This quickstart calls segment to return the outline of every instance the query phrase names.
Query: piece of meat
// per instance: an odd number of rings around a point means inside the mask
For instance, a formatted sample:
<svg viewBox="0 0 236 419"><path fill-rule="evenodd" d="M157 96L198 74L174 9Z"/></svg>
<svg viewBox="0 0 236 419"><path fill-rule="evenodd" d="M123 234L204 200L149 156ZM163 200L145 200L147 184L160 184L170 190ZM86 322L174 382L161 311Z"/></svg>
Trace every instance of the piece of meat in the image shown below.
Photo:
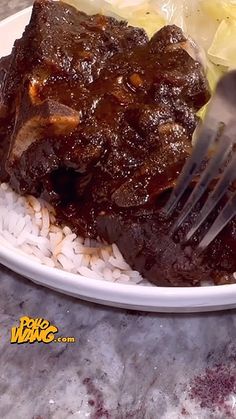
<svg viewBox="0 0 236 419"><path fill-rule="evenodd" d="M6 57L0 58L0 179L5 182L9 180L9 175L6 170L6 162L10 141L10 137L12 132L14 121L14 116L8 108L4 95L4 89L5 83L9 69L10 60L10 56Z"/></svg>
<svg viewBox="0 0 236 419"><path fill-rule="evenodd" d="M101 15L89 16L82 12L77 11L72 7L62 2L56 2L44 0L35 0L30 23L26 28L22 38L15 42L11 57L8 76L5 84L4 93L9 100L14 97L24 79L31 75L33 70L44 71L45 78L44 83L51 76L66 77L77 80L83 85L91 82L98 77L101 70L106 64L107 60L113 55L124 50L129 51L138 45L144 45L147 41L147 37L143 29L134 29L125 23Z"/></svg>
<svg viewBox="0 0 236 419"><path fill-rule="evenodd" d="M68 193L75 201L82 196L75 193L74 188L75 179L78 179L77 190L81 189L80 182L82 175L88 176L93 169L101 160L106 151L106 134L97 127L96 133L92 130L96 127L93 123L92 127L87 127L79 137L75 134L67 136L49 137L47 136L38 141L34 141L22 155L20 159L14 161L11 167L11 183L14 188L22 193L31 193L40 195L49 200L54 204L65 201L62 192L58 188L54 186L57 172L59 178L65 176L70 178L67 180L72 182L68 184ZM55 183L60 185L60 179Z"/></svg>
<svg viewBox="0 0 236 419"><path fill-rule="evenodd" d="M133 176L120 186L112 195L112 200L117 206L122 208L135 207L144 206L147 202L155 204L157 197L164 191L174 187L176 182L176 173L180 172L183 165L186 159L190 154L191 150L191 146L184 130L183 127L177 124L166 123L159 126L158 131L154 133L155 138L159 136L159 149L150 155L138 169L134 172ZM171 160L171 171L169 166Z"/></svg>
<svg viewBox="0 0 236 419"><path fill-rule="evenodd" d="M170 231L188 195L183 198L174 216L170 219L164 219L161 210L170 193L165 193L158 201L155 206L144 208L140 211L129 212L125 211L114 212L104 211L98 218L98 232L108 243L116 243L128 263L150 281L159 286L196 286L211 280L216 284L231 283L235 282L233 274L236 270L236 220L231 221L204 253L198 256L195 251L197 244L211 224L210 218L189 243L184 243L184 237L199 213L199 204L178 231L173 237ZM220 206L213 216L219 211Z"/></svg>
<svg viewBox="0 0 236 419"><path fill-rule="evenodd" d="M3 163L2 168L6 169L11 185L21 194L31 193L45 198L55 206L59 222L70 225L76 233L117 243L127 261L136 269L157 285L198 285L202 280L212 278L216 283L226 279L236 268L234 258L236 244L235 221L211 245L209 252L199 260L195 258L194 249L199 236L188 247L182 248L184 230L173 240L170 235L170 227L174 220L163 220L161 216L162 204L170 190L175 184L185 161L191 152L191 139L197 124L196 112L208 101L210 96L208 84L201 63L188 54L188 41L180 29L175 26L166 26L154 35L150 41L143 30L129 26L124 22L100 15L88 16L61 2L39 0L34 3L32 18L21 39L16 42L10 57L0 62L0 100L3 105L2 118L4 129L0 133Z"/></svg>
<svg viewBox="0 0 236 419"><path fill-rule="evenodd" d="M14 113L14 129L8 137L9 149L7 167L9 173L14 180L13 185L21 192L26 192L27 186L26 176L27 168L23 169L20 161L22 154L28 152L32 155L30 146L35 142L41 148L40 140L46 136L50 137L62 135L68 135L73 132L80 122L91 117L93 110L100 98L100 92L91 95L90 87L113 55L124 51L129 52L134 48L145 44L148 40L145 32L141 29L129 27L125 22L119 22L114 19L99 15L89 16L61 2L45 1L35 1L30 22L26 28L22 38L16 41L11 55L8 60L8 70L1 84L1 101L4 105L4 113ZM86 151L87 157L91 151L91 160L94 161L92 143ZM55 140L55 149L51 150L56 158L59 140ZM76 170L83 159L79 156L77 161L74 165ZM96 137L96 120L93 125L93 137ZM29 184L28 193L32 187L32 179L28 179ZM35 154L42 156L41 152L34 147ZM86 129L83 124L81 138ZM21 166L21 178L17 165ZM29 161L25 155L23 161ZM19 177L16 180L16 170ZM38 184L34 189L40 189ZM70 145L73 147L74 139ZM24 185L22 190L19 185ZM44 154L44 158L50 157ZM74 152L74 156L79 153Z"/></svg>
<svg viewBox="0 0 236 419"><path fill-rule="evenodd" d="M49 175L49 165L45 164L42 171L42 155L52 163L52 173L57 168L73 168L78 172L86 171L91 162L95 164L93 148L95 144L99 156L106 156L105 164L99 165L100 174L96 178L101 179L107 176L110 190L103 191L103 185L96 184L93 189L101 189L105 200L110 201L115 190L124 188L134 174L134 183L142 168L150 166L143 177L152 177L154 182L155 165L162 167L162 179L166 178L167 164L161 159L166 154L164 124L178 127L178 136L175 149L170 150L169 159L173 158L172 180L167 176L166 186L159 181L160 192L174 182L176 173L190 151L188 141L197 123L193 113L205 102L207 94L207 85L201 66L184 51L175 51L175 68L177 76L173 81L170 71L170 55L165 50L175 39L187 42L180 29L173 27L166 27L149 42L143 30L129 27L124 23L98 15L88 16L64 4L50 1L35 1L31 20L21 40L16 41L10 60L8 73L3 86L4 99L15 112L14 119L14 129L11 135L7 166L12 185L21 193L41 190L45 182L52 185L50 179L46 182L45 175ZM185 103L194 78L198 80L199 88L202 92L202 100L195 102L192 97L192 108ZM157 90L164 82L167 93L158 95ZM68 158L61 158L63 147L73 151L67 152ZM88 54L93 55L94 59L87 64ZM45 137L50 143L51 147L45 147ZM63 144L62 134L68 138ZM86 155L86 165L81 152ZM92 193L95 202L97 193ZM36 154L32 163L32 152ZM89 140L84 138L89 134Z"/></svg>
<svg viewBox="0 0 236 419"><path fill-rule="evenodd" d="M8 70L9 72L10 56L8 56L0 59L0 120L1 120L7 117L7 106L4 95L4 88L7 76Z"/></svg>
<svg viewBox="0 0 236 419"><path fill-rule="evenodd" d="M33 143L39 141L46 136L49 137L58 137L62 135L68 135L74 131L78 126L80 122L80 116L79 112L61 103L49 99L37 104L32 104L27 92L21 100L16 110L14 131L12 133L12 142L9 150L7 167L10 174L11 172L11 168L16 162L20 160L22 156L29 148Z"/></svg>

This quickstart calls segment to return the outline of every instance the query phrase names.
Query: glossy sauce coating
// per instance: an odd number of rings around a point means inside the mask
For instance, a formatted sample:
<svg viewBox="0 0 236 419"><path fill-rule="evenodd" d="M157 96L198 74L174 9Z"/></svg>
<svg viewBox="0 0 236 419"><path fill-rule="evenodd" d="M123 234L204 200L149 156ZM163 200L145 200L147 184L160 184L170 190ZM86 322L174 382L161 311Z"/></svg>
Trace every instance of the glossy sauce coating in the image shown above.
<svg viewBox="0 0 236 419"><path fill-rule="evenodd" d="M201 259L201 270L195 268L200 262L195 260L193 251L188 252L186 264L186 252L179 243L181 235L173 240L169 233L170 222L161 219L160 210L164 199L174 185L184 163L191 152L191 138L197 123L196 113L209 99L208 85L201 64L193 59L185 50L187 41L180 29L174 26L168 26L156 33L150 41L143 30L130 27L125 23L99 15L88 16L65 4L48 1L37 1L34 6L32 18L21 40L17 41L7 65L1 62L8 70L1 87L2 103L8 110L9 126L2 135L3 144L8 141L8 154L2 170L6 172L12 186L20 193L31 193L49 200L56 208L59 221L70 225L78 234L117 242L126 260L155 284L176 285L196 285L209 274L215 280L236 270L236 263L231 256L236 250L236 237L223 235L220 239L220 245L229 250L218 262L216 274L212 268L219 243L215 243L209 257ZM29 59L24 58L32 51Z"/></svg>

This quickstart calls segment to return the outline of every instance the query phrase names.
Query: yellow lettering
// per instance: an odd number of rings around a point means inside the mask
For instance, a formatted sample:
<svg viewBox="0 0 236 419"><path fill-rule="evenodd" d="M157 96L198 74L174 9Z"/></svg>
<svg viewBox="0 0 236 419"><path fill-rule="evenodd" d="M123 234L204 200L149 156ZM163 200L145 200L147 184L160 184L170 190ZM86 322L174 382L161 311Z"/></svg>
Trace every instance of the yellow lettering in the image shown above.
<svg viewBox="0 0 236 419"><path fill-rule="evenodd" d="M24 316L20 318L20 328L29 327L28 324L29 326L30 318L28 316Z"/></svg>
<svg viewBox="0 0 236 419"><path fill-rule="evenodd" d="M75 337L68 337L67 340L68 343L75 343Z"/></svg>
<svg viewBox="0 0 236 419"><path fill-rule="evenodd" d="M21 334L21 329L16 327L12 327L11 332L11 343L17 343L19 338L20 338Z"/></svg>
<svg viewBox="0 0 236 419"><path fill-rule="evenodd" d="M34 319L34 328L46 329L50 324L47 320L45 320L42 318L38 318Z"/></svg>
<svg viewBox="0 0 236 419"><path fill-rule="evenodd" d="M55 337L54 338L54 334L58 332L58 328L54 326L49 326L46 330L42 330L41 333L41 338L44 343L49 343L53 341Z"/></svg>
<svg viewBox="0 0 236 419"><path fill-rule="evenodd" d="M59 337L55 340L59 343L75 343L76 340L75 337Z"/></svg>
<svg viewBox="0 0 236 419"><path fill-rule="evenodd" d="M29 340L30 342L31 343L37 342L35 341L41 342L41 337L39 329L38 328L36 329L31 331L30 338Z"/></svg>
<svg viewBox="0 0 236 419"><path fill-rule="evenodd" d="M42 319L42 321L40 325L40 328L43 330L47 329L50 325L50 322L46 320Z"/></svg>
<svg viewBox="0 0 236 419"><path fill-rule="evenodd" d="M20 318L20 327L12 327L11 332L11 343L27 343L25 342L33 343L37 341L40 342L48 343L52 342L55 338L54 334L58 333L58 328L52 325L51 326L49 321L42 318L38 318L34 319L28 317L28 316L24 316Z"/></svg>
<svg viewBox="0 0 236 419"><path fill-rule="evenodd" d="M28 329L23 330L22 328L13 327L11 331L11 343L24 343L28 341L29 339L30 334L30 330Z"/></svg>
<svg viewBox="0 0 236 419"><path fill-rule="evenodd" d="M34 326L35 328L39 328L40 327L40 323L42 319L38 318L37 318L35 319L34 320Z"/></svg>
<svg viewBox="0 0 236 419"><path fill-rule="evenodd" d="M35 323L34 319L30 319L28 323L27 329L28 327L29 329L34 328Z"/></svg>
<svg viewBox="0 0 236 419"><path fill-rule="evenodd" d="M31 337L32 332L31 329L26 329L22 332L22 336L23 342L29 342Z"/></svg>

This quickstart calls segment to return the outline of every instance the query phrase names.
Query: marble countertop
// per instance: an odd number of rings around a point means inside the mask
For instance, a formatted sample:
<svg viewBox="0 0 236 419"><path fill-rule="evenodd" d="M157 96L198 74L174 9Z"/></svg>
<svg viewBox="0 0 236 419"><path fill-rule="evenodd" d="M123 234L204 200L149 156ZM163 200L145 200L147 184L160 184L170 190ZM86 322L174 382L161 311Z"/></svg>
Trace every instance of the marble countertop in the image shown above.
<svg viewBox="0 0 236 419"><path fill-rule="evenodd" d="M10 419L85 419L176 419L180 418L209 419L236 418L236 311L193 315L150 314L102 307L77 300L40 287L0 266L0 417ZM18 345L10 343L11 328L19 324L19 320L23 315L35 318L46 318L58 327L61 336L74 336L77 340L73 343L39 343ZM3 18L31 4L31 1L1 0L0 18Z"/></svg>

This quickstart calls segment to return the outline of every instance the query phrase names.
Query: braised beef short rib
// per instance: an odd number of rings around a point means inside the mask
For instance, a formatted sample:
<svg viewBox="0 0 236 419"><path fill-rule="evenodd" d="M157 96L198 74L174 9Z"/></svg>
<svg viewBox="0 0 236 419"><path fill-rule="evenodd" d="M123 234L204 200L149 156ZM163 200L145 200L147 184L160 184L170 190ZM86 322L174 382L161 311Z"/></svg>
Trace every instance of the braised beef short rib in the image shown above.
<svg viewBox="0 0 236 419"><path fill-rule="evenodd" d="M10 56L0 60L0 124L1 181L8 181L18 193L42 196L55 206L59 221L70 225L78 234L117 243L127 261L155 284L174 285L198 285L202 280L210 277L216 281L220 281L236 270L236 261L233 256L236 240L236 225L232 221L229 234L222 233L210 247L209 253L199 260L194 257L194 244L186 246L181 245L181 230L175 238L170 236L169 231L172 220L164 220L161 215L161 209L175 183L185 161L191 152L191 139L197 123L196 113L209 99L209 89L202 65L189 54L188 41L180 29L175 26L167 26L159 31L149 40L144 30L132 27L113 18L100 15L89 16L64 3L47 0L37 0L34 5L31 19L21 39L16 41Z"/></svg>

